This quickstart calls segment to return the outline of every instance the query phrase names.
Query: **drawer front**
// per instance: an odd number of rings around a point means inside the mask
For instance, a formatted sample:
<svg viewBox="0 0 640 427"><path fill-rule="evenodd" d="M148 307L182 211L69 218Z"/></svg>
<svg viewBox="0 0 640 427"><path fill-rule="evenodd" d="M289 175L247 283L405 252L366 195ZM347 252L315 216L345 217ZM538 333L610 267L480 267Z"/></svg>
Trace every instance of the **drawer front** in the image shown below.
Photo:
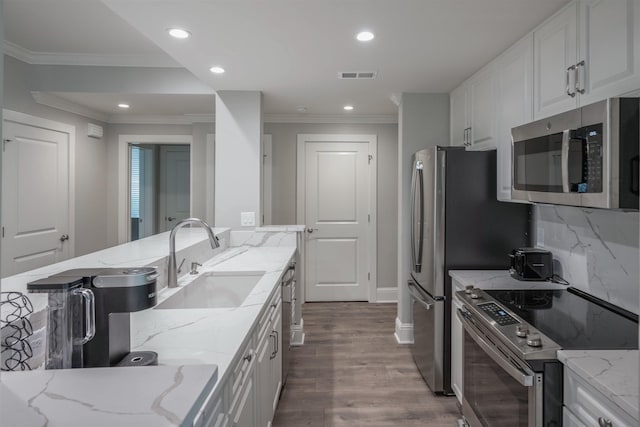
<svg viewBox="0 0 640 427"><path fill-rule="evenodd" d="M563 427L588 427L583 423L569 410L565 407L563 409Z"/></svg>
<svg viewBox="0 0 640 427"><path fill-rule="evenodd" d="M564 372L564 405L580 420L587 426L610 425L605 423L609 420L611 427L636 427L639 423L625 412L592 386L579 376L569 369L565 367Z"/></svg>
<svg viewBox="0 0 640 427"><path fill-rule="evenodd" d="M241 359L236 364L233 368L229 384L231 385L230 391L233 396L237 391L247 380L251 372L256 356L255 351L251 347L251 340L243 350Z"/></svg>

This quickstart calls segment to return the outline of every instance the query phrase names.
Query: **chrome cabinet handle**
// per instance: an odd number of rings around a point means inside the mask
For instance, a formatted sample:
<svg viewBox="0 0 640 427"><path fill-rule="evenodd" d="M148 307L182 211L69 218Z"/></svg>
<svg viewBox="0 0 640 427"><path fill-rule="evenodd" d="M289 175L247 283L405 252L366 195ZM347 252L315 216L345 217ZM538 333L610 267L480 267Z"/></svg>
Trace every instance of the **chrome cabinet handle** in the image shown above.
<svg viewBox="0 0 640 427"><path fill-rule="evenodd" d="M62 242L67 241L65 240L69 240L69 235L65 234L63 234L60 238L59 240Z"/></svg>
<svg viewBox="0 0 640 427"><path fill-rule="evenodd" d="M314 231L318 231L318 228L313 228L309 227L306 229L307 233L313 233Z"/></svg>
<svg viewBox="0 0 640 427"><path fill-rule="evenodd" d="M599 417L598 420L599 427L613 427L613 425L612 421L603 417Z"/></svg>
<svg viewBox="0 0 640 427"><path fill-rule="evenodd" d="M585 74L585 60L581 60L575 67L575 89L578 93L583 94L586 92L585 87L585 80L584 82ZM580 70L582 67L582 73Z"/></svg>
<svg viewBox="0 0 640 427"><path fill-rule="evenodd" d="M73 295L80 295L84 299L85 305L85 328L86 330L84 338L75 338L74 341L77 344L85 344L91 340L95 335L96 330L95 315L95 300L93 292L91 290L83 288L79 288L72 291Z"/></svg>
<svg viewBox="0 0 640 427"><path fill-rule="evenodd" d="M566 75L566 92L568 96L574 97L576 96L575 87L575 81L574 84L574 91L572 92L571 93L570 75L573 74L575 80L575 73L576 67L575 65L571 65L571 66L567 68L565 73Z"/></svg>
<svg viewBox="0 0 640 427"><path fill-rule="evenodd" d="M270 339L272 338L274 339L274 343L273 348L275 349L271 352L270 356L270 360L274 359L275 358L277 353L276 348L277 343L276 345L277 340L275 335L275 331L271 331L273 332L269 334Z"/></svg>

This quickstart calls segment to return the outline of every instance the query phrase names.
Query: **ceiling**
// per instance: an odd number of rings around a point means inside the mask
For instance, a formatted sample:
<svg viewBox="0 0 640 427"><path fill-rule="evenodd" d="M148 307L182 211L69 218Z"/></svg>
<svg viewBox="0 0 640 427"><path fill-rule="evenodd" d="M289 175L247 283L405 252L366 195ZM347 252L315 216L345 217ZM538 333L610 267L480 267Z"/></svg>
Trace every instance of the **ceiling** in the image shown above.
<svg viewBox="0 0 640 427"><path fill-rule="evenodd" d="M264 110L265 114L298 115L297 108L305 106L308 115L396 115L398 107L390 100L394 94L405 92L448 92L565 4L568 0L331 0L102 0L4 0L5 39L32 52L110 56L116 63L118 55L151 59L169 66L179 64L216 90L258 90L264 93ZM376 71L376 80L341 80L336 77L340 71ZM174 40L167 35L166 28L181 27L189 30L193 36L186 40ZM98 100L99 93L88 97L76 96L75 102L94 103L94 108L103 108L110 99ZM372 31L376 37L369 44L355 41L354 34L364 29ZM226 70L226 74L214 75L207 70L214 65L222 65ZM346 112L341 109L346 104L355 105L354 111Z"/></svg>

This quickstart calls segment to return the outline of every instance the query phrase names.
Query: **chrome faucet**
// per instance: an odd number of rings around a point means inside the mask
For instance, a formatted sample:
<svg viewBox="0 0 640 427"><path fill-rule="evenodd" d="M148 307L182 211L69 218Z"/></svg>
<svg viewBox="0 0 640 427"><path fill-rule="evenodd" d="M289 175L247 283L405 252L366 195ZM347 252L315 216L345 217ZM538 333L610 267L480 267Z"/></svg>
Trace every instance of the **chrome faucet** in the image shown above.
<svg viewBox="0 0 640 427"><path fill-rule="evenodd" d="M172 229L170 235L170 241L169 258L167 280L167 286L170 288L177 287L177 273L175 249L175 237L178 230L179 229L187 225L193 224L197 224L204 228L207 232L212 249L220 248L220 244L217 237L213 233L211 228L207 223L200 219L196 218L188 218L178 222Z"/></svg>

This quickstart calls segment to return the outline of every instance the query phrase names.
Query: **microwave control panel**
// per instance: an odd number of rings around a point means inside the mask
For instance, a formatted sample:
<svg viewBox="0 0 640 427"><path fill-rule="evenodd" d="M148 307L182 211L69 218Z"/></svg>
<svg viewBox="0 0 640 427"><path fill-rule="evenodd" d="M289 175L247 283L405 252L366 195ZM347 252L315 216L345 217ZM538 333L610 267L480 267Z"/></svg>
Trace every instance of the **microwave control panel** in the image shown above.
<svg viewBox="0 0 640 427"><path fill-rule="evenodd" d="M602 177L603 173L602 166L603 162L602 155L602 123L594 125L587 126L577 129L576 134L581 142L582 148L582 178L581 182L572 182L571 191L581 193L597 193L602 192Z"/></svg>

